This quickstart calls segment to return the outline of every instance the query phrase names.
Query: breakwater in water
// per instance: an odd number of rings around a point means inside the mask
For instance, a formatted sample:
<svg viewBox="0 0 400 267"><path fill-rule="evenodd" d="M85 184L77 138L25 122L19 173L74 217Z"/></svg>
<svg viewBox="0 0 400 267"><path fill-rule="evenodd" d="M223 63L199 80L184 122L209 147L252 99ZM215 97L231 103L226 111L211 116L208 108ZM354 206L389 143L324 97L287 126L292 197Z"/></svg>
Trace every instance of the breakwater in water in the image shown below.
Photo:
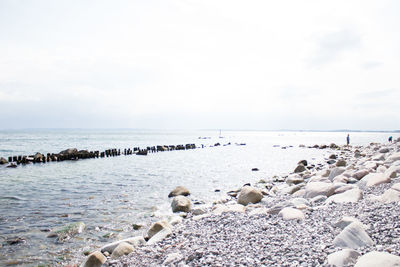
<svg viewBox="0 0 400 267"><path fill-rule="evenodd" d="M33 155L25 156L27 155L11 156L8 157L8 161L4 158L0 158L0 164L2 165L10 163L11 164L6 167L13 168L20 164L41 163L52 162L59 162L69 160L90 159L96 158L115 157L123 155L146 155L149 153L153 153L169 151L182 150L196 149L196 144L187 144L183 145L181 144L179 145L164 145L150 146L143 149L139 147L120 149L115 148L106 150L101 152L97 151L79 150L75 148L66 149L58 153L47 153L46 155L39 152ZM212 146L220 146L220 143L216 143ZM204 145L201 145L201 149L205 147ZM231 145L230 142L224 145ZM241 143L236 145L246 145Z"/></svg>

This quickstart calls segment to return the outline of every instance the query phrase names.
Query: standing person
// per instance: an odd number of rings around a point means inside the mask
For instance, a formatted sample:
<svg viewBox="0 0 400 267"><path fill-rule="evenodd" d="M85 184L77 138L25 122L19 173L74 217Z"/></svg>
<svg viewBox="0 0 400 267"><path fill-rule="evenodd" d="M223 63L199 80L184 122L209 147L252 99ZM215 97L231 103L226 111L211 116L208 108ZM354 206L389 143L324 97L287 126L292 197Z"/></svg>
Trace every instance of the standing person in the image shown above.
<svg viewBox="0 0 400 267"><path fill-rule="evenodd" d="M388 140L391 144L392 140L392 136L391 135L388 139Z"/></svg>
<svg viewBox="0 0 400 267"><path fill-rule="evenodd" d="M347 143L347 146L349 146L350 140L349 134L348 134L346 139Z"/></svg>

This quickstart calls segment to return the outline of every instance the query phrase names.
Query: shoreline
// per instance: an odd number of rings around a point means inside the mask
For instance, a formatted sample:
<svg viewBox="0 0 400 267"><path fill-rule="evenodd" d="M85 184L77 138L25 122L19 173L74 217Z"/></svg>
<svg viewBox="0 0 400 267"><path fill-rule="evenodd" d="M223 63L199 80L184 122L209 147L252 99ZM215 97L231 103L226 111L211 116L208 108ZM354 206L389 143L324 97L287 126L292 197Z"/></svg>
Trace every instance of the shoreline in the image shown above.
<svg viewBox="0 0 400 267"><path fill-rule="evenodd" d="M296 169L297 173L261 181L255 185L255 190L262 194L262 200L255 204L237 204L237 192L233 191L226 199L208 206L195 207L186 214L175 216L169 224L160 228L160 232L146 242L144 239L136 243L122 242L121 248L125 246L125 251L117 257L113 251L102 253L98 251L88 257L85 266L99 266L93 263L93 257L108 266L182 266L211 265L215 266L236 265L265 265L300 266L336 264L335 266L347 266L363 260L362 255L374 251L386 251L381 257L393 257L396 261L400 248L400 232L395 229L400 227L396 220L400 210L395 204L400 200L400 192L390 187L400 181L397 177L400 171L399 138L392 144L372 144L362 147L341 146L333 150L328 164L307 168L307 163L303 161L302 167ZM343 240L336 238L349 229L334 226L342 220L361 233L361 241ZM337 265L338 261L347 264Z"/></svg>

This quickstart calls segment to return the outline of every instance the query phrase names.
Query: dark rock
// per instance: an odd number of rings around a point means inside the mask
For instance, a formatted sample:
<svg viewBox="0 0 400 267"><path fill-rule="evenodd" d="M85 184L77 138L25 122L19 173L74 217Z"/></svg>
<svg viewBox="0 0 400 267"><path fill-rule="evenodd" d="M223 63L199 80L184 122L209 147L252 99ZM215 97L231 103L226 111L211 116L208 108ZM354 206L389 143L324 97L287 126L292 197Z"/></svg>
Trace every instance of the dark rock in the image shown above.
<svg viewBox="0 0 400 267"><path fill-rule="evenodd" d="M307 166L308 164L307 160L302 160L298 162L298 165L302 164L303 166Z"/></svg>

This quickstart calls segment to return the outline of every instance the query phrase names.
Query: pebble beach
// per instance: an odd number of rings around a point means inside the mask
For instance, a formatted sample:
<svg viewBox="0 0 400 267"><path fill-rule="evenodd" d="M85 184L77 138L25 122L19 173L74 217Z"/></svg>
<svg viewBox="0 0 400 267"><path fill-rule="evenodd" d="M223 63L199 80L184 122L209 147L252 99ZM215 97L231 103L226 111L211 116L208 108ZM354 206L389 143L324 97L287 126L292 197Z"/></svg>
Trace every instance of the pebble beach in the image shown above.
<svg viewBox="0 0 400 267"><path fill-rule="evenodd" d="M391 143L383 144L374 143L364 146L338 146L334 144L327 146L304 147L304 149L328 149L330 155L323 164L314 164L305 159L300 160L298 166L293 167L293 172L286 175L270 177L228 192L226 198L217 200L212 204L197 205L190 200L190 188L181 187L170 193L171 203L175 216L154 223L144 234L111 243L93 252L81 262L73 262L68 265L98 266L294 266L399 266L400 262L400 177L400 138Z"/></svg>

